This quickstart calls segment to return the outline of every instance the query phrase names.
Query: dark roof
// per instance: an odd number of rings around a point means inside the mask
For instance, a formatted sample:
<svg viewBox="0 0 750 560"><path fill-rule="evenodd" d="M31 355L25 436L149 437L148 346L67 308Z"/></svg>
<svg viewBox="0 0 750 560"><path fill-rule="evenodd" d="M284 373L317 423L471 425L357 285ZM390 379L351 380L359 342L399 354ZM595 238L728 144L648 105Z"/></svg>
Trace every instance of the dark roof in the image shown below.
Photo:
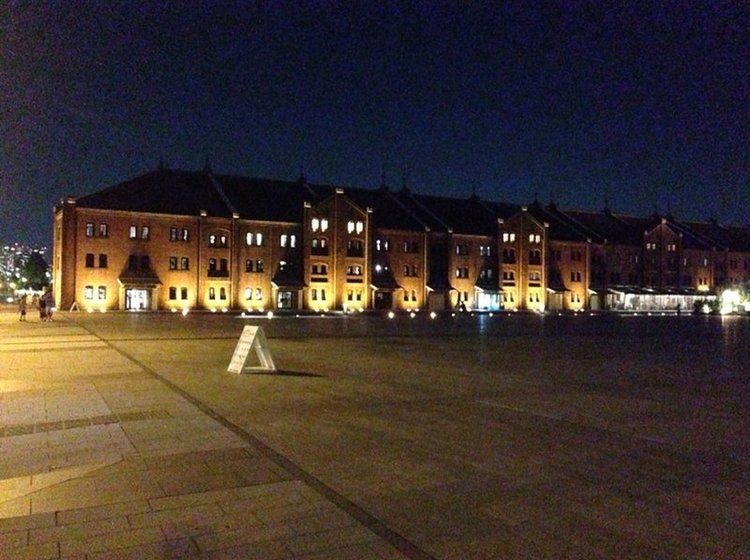
<svg viewBox="0 0 750 560"><path fill-rule="evenodd" d="M232 211L215 187L208 172L191 172L159 169L147 173L92 194L77 199L76 203L77 207L182 215L198 215L202 209L212 216L231 217Z"/></svg>
<svg viewBox="0 0 750 560"><path fill-rule="evenodd" d="M549 224L548 235L551 239L560 241L585 242L591 237L579 227L570 220L565 218L564 215L560 214L554 206L546 207L537 202L535 202L528 207L528 212L539 222Z"/></svg>
<svg viewBox="0 0 750 560"><path fill-rule="evenodd" d="M431 222L431 228L440 231L450 230L454 233L477 235L497 235L497 216L491 207L480 203L480 199L473 197L466 199L451 198L402 192L400 198L410 201L410 207L427 222Z"/></svg>
<svg viewBox="0 0 750 560"><path fill-rule="evenodd" d="M714 221L709 222L682 222L683 225L692 232L704 238L713 240L714 244L717 248L733 251L745 252L750 251L750 229L733 226L723 226Z"/></svg>
<svg viewBox="0 0 750 560"><path fill-rule="evenodd" d="M375 190L357 189L346 189L343 193L362 209L373 208L372 218L374 227L385 229L424 231L426 224L419 219L417 215L413 212L388 190L383 188Z"/></svg>
<svg viewBox="0 0 750 560"><path fill-rule="evenodd" d="M319 187L317 189L305 183L241 177L225 175L218 175L214 177L219 187L241 218L248 219L298 223L303 222L304 202L313 202L329 193L327 189Z"/></svg>
<svg viewBox="0 0 750 560"><path fill-rule="evenodd" d="M230 217L236 212L244 219L294 223L302 223L305 202L315 203L334 195L335 186L308 184L305 180L285 181L212 174L209 170L195 172L160 168L92 194L77 198L77 207L150 213L198 216L204 210L209 216ZM372 221L376 228L419 231L448 232L473 235L496 235L497 220L509 218L521 210L518 205L482 200L475 196L460 199L412 193L406 188L400 190L345 188L343 193L360 207L373 209ZM722 226L714 222L678 221L671 217L653 216L643 217L615 214L607 210L600 212L558 209L555 205L544 206L535 201L528 210L538 221L549 223L549 237L559 240L604 242L641 247L643 235L665 219L667 226L681 234L683 247L725 249L745 252L750 251L750 227Z"/></svg>

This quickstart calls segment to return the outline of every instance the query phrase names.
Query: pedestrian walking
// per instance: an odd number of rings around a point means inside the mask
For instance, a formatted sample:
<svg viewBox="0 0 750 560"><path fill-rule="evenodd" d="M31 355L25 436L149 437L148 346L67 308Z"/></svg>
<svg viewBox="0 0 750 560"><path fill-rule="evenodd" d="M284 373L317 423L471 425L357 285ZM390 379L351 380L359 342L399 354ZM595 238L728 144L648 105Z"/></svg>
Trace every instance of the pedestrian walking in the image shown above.
<svg viewBox="0 0 750 560"><path fill-rule="evenodd" d="M54 304L54 298L51 289L47 289L40 301L40 316L41 312L42 304L44 307L44 316L43 320L48 321L52 321L52 316Z"/></svg>
<svg viewBox="0 0 750 560"><path fill-rule="evenodd" d="M19 320L24 322L28 319L26 318L28 304L27 299L27 294L23 294L19 301L19 305L18 309L19 313Z"/></svg>

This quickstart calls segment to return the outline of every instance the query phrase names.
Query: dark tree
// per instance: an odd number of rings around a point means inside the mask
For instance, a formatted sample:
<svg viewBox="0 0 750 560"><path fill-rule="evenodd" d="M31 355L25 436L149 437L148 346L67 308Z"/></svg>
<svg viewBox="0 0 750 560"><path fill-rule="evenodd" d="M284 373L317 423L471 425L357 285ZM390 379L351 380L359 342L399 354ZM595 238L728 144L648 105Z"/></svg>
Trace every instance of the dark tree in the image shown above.
<svg viewBox="0 0 750 560"><path fill-rule="evenodd" d="M22 267L21 272L22 276L26 278L28 286L36 290L40 290L48 285L48 279L47 275L48 269L48 265L40 253L32 253L24 266Z"/></svg>

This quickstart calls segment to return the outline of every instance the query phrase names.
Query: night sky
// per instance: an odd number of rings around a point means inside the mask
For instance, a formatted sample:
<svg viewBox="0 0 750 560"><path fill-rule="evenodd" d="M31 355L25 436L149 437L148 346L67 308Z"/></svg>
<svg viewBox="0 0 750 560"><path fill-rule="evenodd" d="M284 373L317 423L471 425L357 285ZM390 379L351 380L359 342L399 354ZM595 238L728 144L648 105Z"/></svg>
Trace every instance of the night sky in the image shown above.
<svg viewBox="0 0 750 560"><path fill-rule="evenodd" d="M52 206L65 194L84 195L163 165L183 169L203 169L207 156L214 172L295 180L302 169L310 182L376 188L382 181L399 189L404 181L413 191L463 197L475 191L481 198L520 203L554 200L563 207L601 210L607 199L612 210L645 215L657 210L692 219L716 218L725 223L750 224L750 3L744 1L550 2L307 2L5 1L0 6L0 242L51 243Z"/></svg>

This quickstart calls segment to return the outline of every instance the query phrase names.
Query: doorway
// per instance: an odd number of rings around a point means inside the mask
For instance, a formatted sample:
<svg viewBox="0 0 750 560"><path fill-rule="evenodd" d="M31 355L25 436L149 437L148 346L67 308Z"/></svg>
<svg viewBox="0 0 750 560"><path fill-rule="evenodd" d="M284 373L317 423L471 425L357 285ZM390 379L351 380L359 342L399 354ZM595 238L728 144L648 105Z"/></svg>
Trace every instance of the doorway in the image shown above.
<svg viewBox="0 0 750 560"><path fill-rule="evenodd" d="M144 310L149 309L149 290L140 288L127 288L125 291L125 310Z"/></svg>

